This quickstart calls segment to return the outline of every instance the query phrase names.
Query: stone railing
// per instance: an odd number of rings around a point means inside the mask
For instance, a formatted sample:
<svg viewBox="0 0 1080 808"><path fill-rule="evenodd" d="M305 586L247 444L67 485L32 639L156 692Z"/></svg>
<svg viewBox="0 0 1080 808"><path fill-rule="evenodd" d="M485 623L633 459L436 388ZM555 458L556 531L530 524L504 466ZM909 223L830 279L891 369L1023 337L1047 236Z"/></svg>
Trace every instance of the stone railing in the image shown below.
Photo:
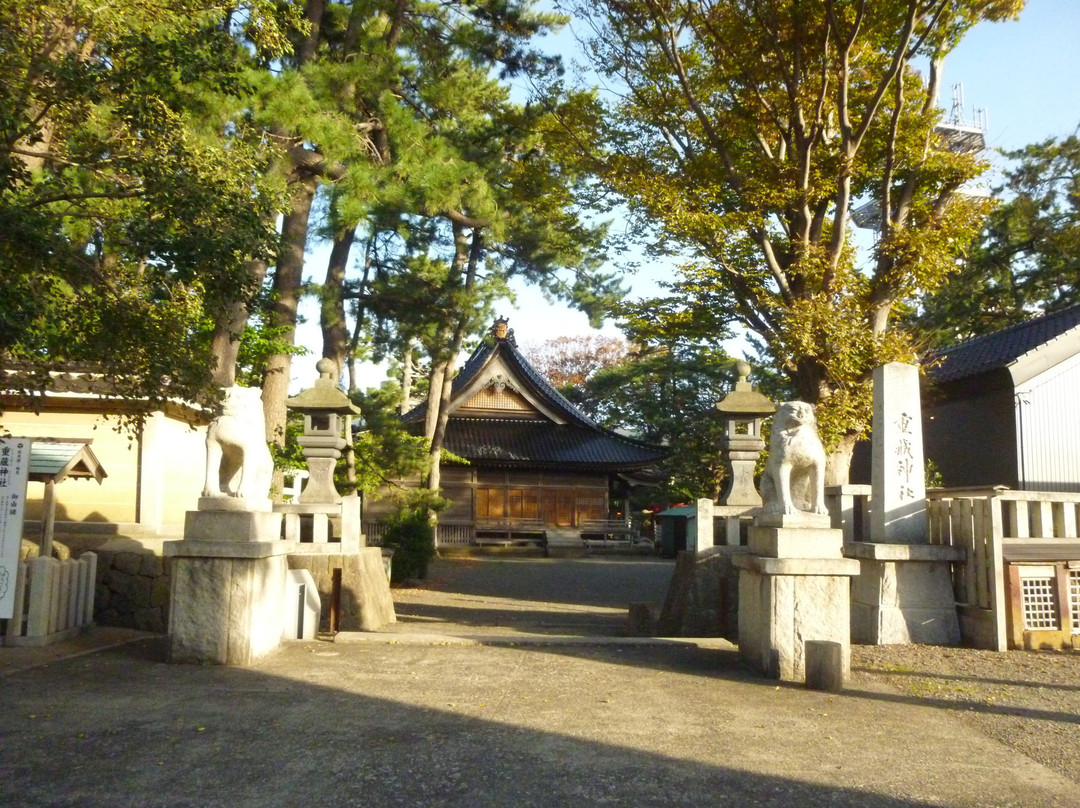
<svg viewBox="0 0 1080 808"><path fill-rule="evenodd" d="M276 503L273 507L275 512L282 514L282 539L300 543L303 552L357 552L362 545L361 520L361 506L359 496L344 496L340 503L321 503L307 504L298 502ZM332 535L335 520L341 533L336 542Z"/></svg>
<svg viewBox="0 0 1080 808"><path fill-rule="evenodd" d="M72 559L60 561L50 557L41 557L19 564L16 576L13 617L8 620L3 640L5 645L44 645L76 635L93 622L97 555L86 551L78 560Z"/></svg>
<svg viewBox="0 0 1080 808"><path fill-rule="evenodd" d="M831 526L835 529L842 529L844 543L869 540L870 527L870 503L871 485L862 485L846 484L826 487L825 499L831 520Z"/></svg>

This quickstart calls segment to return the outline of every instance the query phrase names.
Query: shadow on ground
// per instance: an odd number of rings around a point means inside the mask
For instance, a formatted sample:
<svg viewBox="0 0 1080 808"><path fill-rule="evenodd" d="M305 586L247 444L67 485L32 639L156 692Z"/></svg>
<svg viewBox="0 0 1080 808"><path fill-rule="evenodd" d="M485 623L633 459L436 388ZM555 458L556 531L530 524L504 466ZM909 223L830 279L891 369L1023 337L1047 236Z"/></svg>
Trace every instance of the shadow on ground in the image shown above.
<svg viewBox="0 0 1080 808"><path fill-rule="evenodd" d="M881 744L882 710L797 689L776 690L747 680L728 657L686 649L584 649L558 659L526 649L480 648L337 647L327 643L291 644L250 670L164 664L162 642L150 640L16 674L3 680L5 709L0 714L0 765L6 794L21 806L296 806L316 803L340 806L644 806L851 806L899 808L928 805L1047 805L1054 784L1036 783L1031 772L1009 773L1007 762L1022 770L1023 759L976 742L964 749L979 765L959 760L946 772L941 760L911 750L921 740L929 754L949 730L924 720L889 723L890 742ZM994 771L993 800L983 801L974 779ZM634 657L642 675L626 678L624 665Z"/></svg>

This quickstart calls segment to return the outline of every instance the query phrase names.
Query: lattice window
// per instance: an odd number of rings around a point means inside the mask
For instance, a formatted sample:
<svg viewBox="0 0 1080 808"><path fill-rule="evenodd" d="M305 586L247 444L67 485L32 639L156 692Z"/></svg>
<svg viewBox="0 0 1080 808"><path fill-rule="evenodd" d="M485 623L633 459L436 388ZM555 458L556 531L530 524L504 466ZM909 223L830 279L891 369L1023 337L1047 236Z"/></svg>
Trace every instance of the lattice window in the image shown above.
<svg viewBox="0 0 1080 808"><path fill-rule="evenodd" d="M1072 628L1071 626L1071 634L1080 634L1080 570L1069 570L1069 597Z"/></svg>
<svg viewBox="0 0 1080 808"><path fill-rule="evenodd" d="M1024 629L1028 631L1047 630L1060 630L1057 618L1057 609L1054 577L1025 577L1021 579L1021 583Z"/></svg>

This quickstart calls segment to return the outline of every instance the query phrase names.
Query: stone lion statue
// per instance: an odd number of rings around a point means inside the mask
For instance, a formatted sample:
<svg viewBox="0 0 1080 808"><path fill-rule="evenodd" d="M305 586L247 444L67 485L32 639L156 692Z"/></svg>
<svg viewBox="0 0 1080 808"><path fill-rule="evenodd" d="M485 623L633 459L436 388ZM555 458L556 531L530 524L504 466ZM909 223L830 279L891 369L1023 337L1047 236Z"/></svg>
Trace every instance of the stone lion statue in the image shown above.
<svg viewBox="0 0 1080 808"><path fill-rule="evenodd" d="M203 497L231 496L251 501L267 499L273 472L273 462L266 441L261 392L258 388L234 386L226 388L222 413L209 424L206 441L207 461Z"/></svg>
<svg viewBox="0 0 1080 808"><path fill-rule="evenodd" d="M817 431L813 406L801 400L779 403L773 420L768 455L761 484L761 491L765 514L795 514L801 512L825 514L824 488L826 455Z"/></svg>

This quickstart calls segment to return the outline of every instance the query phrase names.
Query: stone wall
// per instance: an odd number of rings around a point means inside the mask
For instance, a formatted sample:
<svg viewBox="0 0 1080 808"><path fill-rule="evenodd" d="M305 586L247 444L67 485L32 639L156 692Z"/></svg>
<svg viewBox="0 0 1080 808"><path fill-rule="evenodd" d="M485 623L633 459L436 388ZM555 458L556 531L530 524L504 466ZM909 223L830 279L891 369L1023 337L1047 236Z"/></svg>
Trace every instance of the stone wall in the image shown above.
<svg viewBox="0 0 1080 808"><path fill-rule="evenodd" d="M67 535L53 542L53 557L62 560L71 557L77 558L88 549L98 555L95 592L94 621L97 625L123 627L161 633L166 631L168 623L168 606L170 595L169 560L163 556L163 539L112 537L89 534L85 535ZM38 541L22 539L21 560L31 560L39 555Z"/></svg>
<svg viewBox="0 0 1080 808"><path fill-rule="evenodd" d="M161 633L165 632L168 624L168 608L170 592L169 560L148 549L140 551L118 550L99 550L95 599L95 621L100 625L117 626Z"/></svg>

